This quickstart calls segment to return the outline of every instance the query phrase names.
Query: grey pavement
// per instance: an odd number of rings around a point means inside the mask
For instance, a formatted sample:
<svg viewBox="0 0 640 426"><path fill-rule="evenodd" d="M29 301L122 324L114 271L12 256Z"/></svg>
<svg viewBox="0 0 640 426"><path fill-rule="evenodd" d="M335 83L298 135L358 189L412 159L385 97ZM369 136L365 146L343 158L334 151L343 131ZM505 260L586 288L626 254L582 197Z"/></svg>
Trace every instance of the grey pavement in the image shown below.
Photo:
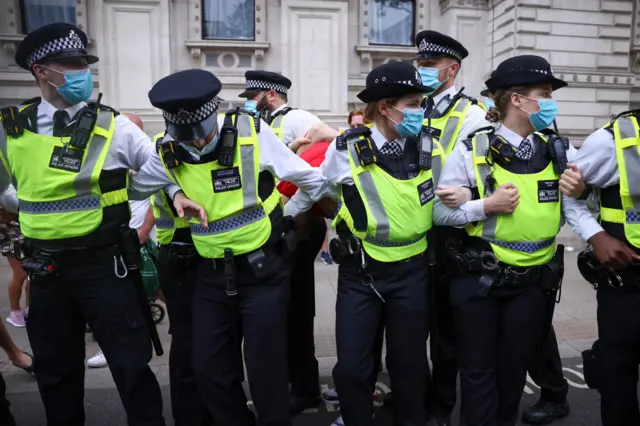
<svg viewBox="0 0 640 426"><path fill-rule="evenodd" d="M584 405L584 410L593 411L589 406L597 404L597 394L587 389L581 372L580 352L591 345L597 335L595 290L583 280L576 268L577 255L585 246L566 226L561 233L559 241L567 247L565 263L566 269L561 301L555 312L554 322L567 377L572 387L583 396L576 404ZM330 385L331 370L336 363L335 338L335 305L337 289L337 265L325 265L318 261L316 265L316 319L315 323L316 353L319 359L323 388ZM92 407L95 423L91 421L88 412L88 424L104 425L119 424L115 419L122 418L121 409L109 370L105 369L87 369L85 385L87 392L87 405ZM37 386L34 379L11 364L4 353L0 350L0 368L6 381L10 398L18 412L17 417L24 416L25 424L36 425L43 418L41 405L37 396ZM167 354L152 359L151 365L166 395L168 382L168 350L169 346L168 323L167 318L159 326L159 333ZM304 422L295 423L308 425L327 424L336 416L332 406L310 411L318 416L303 416ZM17 329L5 323L18 346L26 350L30 349L25 329ZM3 289L0 293L0 319L4 321L9 311L7 291ZM0 260L0 281L9 282L10 270L4 258ZM533 401L538 390L530 380L525 389L524 399ZM90 335L86 335L87 358L99 351L97 344L93 342ZM385 375L377 385L383 393L389 390ZM574 419L560 425L594 424ZM388 414L380 413L380 424L387 424ZM323 421L318 423L318 417Z"/></svg>

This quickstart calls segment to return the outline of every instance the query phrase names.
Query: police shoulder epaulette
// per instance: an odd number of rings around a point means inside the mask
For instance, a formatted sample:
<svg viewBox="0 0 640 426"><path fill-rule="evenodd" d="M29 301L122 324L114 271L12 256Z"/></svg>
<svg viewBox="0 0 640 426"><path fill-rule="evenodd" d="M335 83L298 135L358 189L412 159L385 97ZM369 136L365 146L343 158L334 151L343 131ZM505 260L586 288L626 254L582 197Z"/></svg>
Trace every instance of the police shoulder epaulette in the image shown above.
<svg viewBox="0 0 640 426"><path fill-rule="evenodd" d="M471 138L469 138L462 141L462 142L467 149L468 151L472 151L473 147L473 143Z"/></svg>
<svg viewBox="0 0 640 426"><path fill-rule="evenodd" d="M41 101L41 97L38 96L25 101L19 104L21 106L23 106L33 104L39 104Z"/></svg>
<svg viewBox="0 0 640 426"><path fill-rule="evenodd" d="M114 117L120 115L120 112L114 108L103 104L100 104L99 106L100 110L105 111L109 111L113 113ZM89 102L88 105L91 106L95 105L95 102Z"/></svg>
<svg viewBox="0 0 640 426"><path fill-rule="evenodd" d="M472 139L478 134L487 134L491 133L495 131L495 128L492 126L485 126L474 131L467 136L468 139Z"/></svg>
<svg viewBox="0 0 640 426"><path fill-rule="evenodd" d="M640 109L632 109L634 110L630 110L622 112L613 117L610 123L611 124L617 120L617 119L625 116L629 116L634 115L632 116L640 117Z"/></svg>
<svg viewBox="0 0 640 426"><path fill-rule="evenodd" d="M557 135L555 131L554 130L550 128L546 128L539 131L533 132L539 136L553 136Z"/></svg>
<svg viewBox="0 0 640 426"><path fill-rule="evenodd" d="M464 93L460 93L460 98L463 98L468 100L474 105L482 105L480 104L479 104L477 99Z"/></svg>
<svg viewBox="0 0 640 426"><path fill-rule="evenodd" d="M343 134L341 134L336 137L336 150L341 151L343 151L347 149L347 143L344 137L343 138Z"/></svg>

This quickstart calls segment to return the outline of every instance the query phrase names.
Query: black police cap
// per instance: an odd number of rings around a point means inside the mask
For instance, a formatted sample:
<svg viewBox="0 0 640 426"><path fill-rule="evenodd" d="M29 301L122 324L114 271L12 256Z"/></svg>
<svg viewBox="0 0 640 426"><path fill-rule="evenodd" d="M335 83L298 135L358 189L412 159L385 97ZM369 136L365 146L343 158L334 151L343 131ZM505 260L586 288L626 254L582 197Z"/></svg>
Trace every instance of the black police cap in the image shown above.
<svg viewBox="0 0 640 426"><path fill-rule="evenodd" d="M418 49L418 55L413 59L427 59L443 57L450 57L460 62L467 57L469 53L465 47L459 42L453 38L435 31L427 30L418 33L415 40L415 44Z"/></svg>
<svg viewBox="0 0 640 426"><path fill-rule="evenodd" d="M252 70L245 73L246 85L245 90L238 97L247 97L248 93L259 91L264 91L273 90L279 93L286 95L292 84L292 81L282 75L274 72Z"/></svg>
<svg viewBox="0 0 640 426"><path fill-rule="evenodd" d="M391 61L373 69L368 75L366 79L366 88L356 96L364 103L372 102L383 99L396 98L413 93L418 93L422 94L427 93L430 89L422 84L422 80L418 72L414 66L406 62L400 61Z"/></svg>
<svg viewBox="0 0 640 426"><path fill-rule="evenodd" d="M494 93L498 90L516 86L531 86L541 84L550 84L554 91L560 88L566 87L568 83L555 77L552 68L546 59L536 55L521 55L509 58L500 63L493 74L485 83L489 91Z"/></svg>
<svg viewBox="0 0 640 426"><path fill-rule="evenodd" d="M222 87L220 80L210 72L200 69L191 69L174 73L158 81L149 92L149 100L153 106L162 110L168 133L178 142L188 142L203 139L210 135L217 126L217 117L216 112L220 102L219 94Z"/></svg>
<svg viewBox="0 0 640 426"><path fill-rule="evenodd" d="M52 60L79 57L85 58L89 65L98 61L96 56L88 54L86 47L88 43L88 39L86 34L76 26L66 23L54 23L39 28L27 35L18 47L15 56L15 62L22 68L31 71L34 64L41 63L48 60Z"/></svg>

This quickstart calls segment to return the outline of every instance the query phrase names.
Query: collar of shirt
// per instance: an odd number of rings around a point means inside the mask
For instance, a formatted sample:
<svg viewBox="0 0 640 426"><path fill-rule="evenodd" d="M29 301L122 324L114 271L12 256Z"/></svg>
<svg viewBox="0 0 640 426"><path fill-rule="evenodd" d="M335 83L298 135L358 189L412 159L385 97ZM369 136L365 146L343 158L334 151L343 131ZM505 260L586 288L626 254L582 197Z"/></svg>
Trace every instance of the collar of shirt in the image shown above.
<svg viewBox="0 0 640 426"><path fill-rule="evenodd" d="M529 140L535 149L534 143L534 139L532 133L525 138L517 134L503 125L501 125L495 132L503 138L517 149L520 145L523 140L525 139Z"/></svg>
<svg viewBox="0 0 640 426"><path fill-rule="evenodd" d="M273 115L280 111L281 110L287 107L287 104L286 103L282 105L273 111L272 114Z"/></svg>
<svg viewBox="0 0 640 426"><path fill-rule="evenodd" d="M379 130L375 124L371 129L371 137L379 150L387 141L386 137L382 135L382 134ZM405 143L405 138L400 137L392 140L399 143L402 149L404 149Z"/></svg>
<svg viewBox="0 0 640 426"><path fill-rule="evenodd" d="M444 97L448 95L451 99L457 92L455 86L452 86L433 97L434 103L434 105L437 105Z"/></svg>
<svg viewBox="0 0 640 426"><path fill-rule="evenodd" d="M42 99L38 111L38 120L45 119L53 120L53 115L58 109L56 108L46 100ZM70 121L74 117L77 112L85 106L88 105L84 102L82 102L63 109L68 113Z"/></svg>

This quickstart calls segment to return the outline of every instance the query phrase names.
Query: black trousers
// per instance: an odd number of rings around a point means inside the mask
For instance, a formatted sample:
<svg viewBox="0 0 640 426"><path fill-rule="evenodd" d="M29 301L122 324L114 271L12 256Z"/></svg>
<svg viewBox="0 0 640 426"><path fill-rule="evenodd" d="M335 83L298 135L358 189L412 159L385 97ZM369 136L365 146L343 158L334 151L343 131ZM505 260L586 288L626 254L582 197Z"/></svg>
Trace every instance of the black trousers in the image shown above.
<svg viewBox="0 0 640 426"><path fill-rule="evenodd" d="M226 285L224 267L214 268L208 259L200 265L193 306L193 357L195 374L205 403L217 426L252 426L256 424L256 419L246 404L246 398L242 387L240 369L242 361L238 353L238 311L241 315L242 329L244 337L244 354L252 399L257 413L257 426L291 426L287 365L287 314L290 291L289 287L290 267L288 260L276 253L271 253L264 261L261 273L256 274L244 256L236 257L238 296L228 296L225 292Z"/></svg>
<svg viewBox="0 0 640 426"><path fill-rule="evenodd" d="M535 365L530 368L529 373L531 378L541 389L541 400L561 403L566 401L569 388L562 369L562 362L560 357L557 339L554 329L552 325L546 349L545 360L540 369Z"/></svg>
<svg viewBox="0 0 640 426"><path fill-rule="evenodd" d="M300 242L291 260L292 267L291 278L291 290L288 315L288 371L292 395L301 398L318 398L320 390L318 362L315 356L314 325L315 309L315 259L323 244L327 229L324 218L318 217L311 220L311 234Z"/></svg>
<svg viewBox="0 0 640 426"><path fill-rule="evenodd" d="M157 266L160 285L164 295L170 323L171 344L169 358L169 371L172 414L176 426L206 426L213 425L213 421L207 410L203 400L200 395L192 366L192 341L193 337L192 312L194 294L199 266L202 260L194 251L194 258L180 258L175 254L170 252L170 247L165 246L160 249Z"/></svg>
<svg viewBox="0 0 640 426"><path fill-rule="evenodd" d="M637 387L638 383L638 366L640 362L640 289L625 289L600 286L597 293L598 307L597 314L599 338L598 345L599 369L599 376L603 378L598 390L601 396L601 417L603 426L628 426L640 424Z"/></svg>
<svg viewBox="0 0 640 426"><path fill-rule="evenodd" d="M543 328L543 315L545 304L545 294L540 286L510 289L504 288L493 288L487 297L481 298L477 296L479 275L469 275L452 279L450 295L453 304L459 349L461 396L461 425L481 425L514 426L517 422L521 397L526 380L526 373L535 363L536 354Z"/></svg>
<svg viewBox="0 0 640 426"><path fill-rule="evenodd" d="M16 424L10 410L10 404L6 397L6 384L1 374L0 375L0 426L15 426Z"/></svg>
<svg viewBox="0 0 640 426"><path fill-rule="evenodd" d="M152 356L152 345L137 298L132 276L118 278L115 271L113 254L85 252L61 260L58 269L51 275L31 275L31 302L27 326L28 336L33 349L35 373L46 414L48 426L83 426L85 422L83 402L84 391L85 327L89 325L106 358L127 415L128 424L132 426L153 426L166 425L162 415L162 398L158 382L148 364ZM119 264L119 275L123 274L123 266Z"/></svg>
<svg viewBox="0 0 640 426"><path fill-rule="evenodd" d="M373 424L373 409L372 398L378 361L376 355L380 321L384 318L387 346L387 365L396 402L394 409L395 426L423 426L426 422L426 411L424 405L425 376L427 367L425 342L427 319L427 270L426 259L419 256L403 262L383 263L368 259L368 272L373 278L373 284L385 299L384 304L371 288L363 285L359 255L341 263L339 269L336 311L336 338L338 361L333 371L333 377L338 393L342 415L346 426L369 426Z"/></svg>
<svg viewBox="0 0 640 426"><path fill-rule="evenodd" d="M438 328L438 338L436 342L433 337L431 332L430 349L432 356L432 373L427 375L426 402L429 414L438 417L445 417L451 415L456 404L457 392L458 361L453 310L449 301L449 282L440 280L436 283L429 284L437 286L431 294L435 296L435 304L437 304L436 323L429 326ZM438 356L435 361L433 355L437 350Z"/></svg>

